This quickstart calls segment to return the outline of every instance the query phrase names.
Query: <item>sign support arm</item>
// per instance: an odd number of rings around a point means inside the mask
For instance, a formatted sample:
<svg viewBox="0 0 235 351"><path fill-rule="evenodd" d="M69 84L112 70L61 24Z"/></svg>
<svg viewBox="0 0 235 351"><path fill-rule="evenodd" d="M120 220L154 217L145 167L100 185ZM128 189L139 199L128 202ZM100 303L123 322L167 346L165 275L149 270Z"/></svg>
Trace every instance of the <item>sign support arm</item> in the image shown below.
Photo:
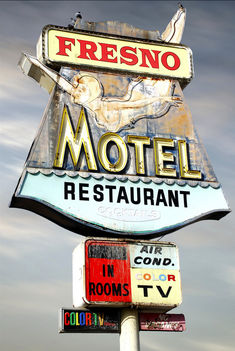
<svg viewBox="0 0 235 351"><path fill-rule="evenodd" d="M120 343L120 351L140 351L139 334L139 322L138 311L135 309L126 308L121 310L121 319L120 324L121 322Z"/></svg>

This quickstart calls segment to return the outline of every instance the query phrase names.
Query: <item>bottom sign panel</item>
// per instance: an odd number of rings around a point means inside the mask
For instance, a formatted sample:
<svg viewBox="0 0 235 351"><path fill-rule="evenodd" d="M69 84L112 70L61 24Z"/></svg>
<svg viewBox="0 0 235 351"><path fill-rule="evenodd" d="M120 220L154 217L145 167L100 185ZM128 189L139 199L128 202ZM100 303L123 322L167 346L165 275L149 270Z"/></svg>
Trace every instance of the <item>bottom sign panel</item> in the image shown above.
<svg viewBox="0 0 235 351"><path fill-rule="evenodd" d="M140 313L139 316L140 331L167 331L180 332L185 331L185 318L183 314L167 314L147 313Z"/></svg>
<svg viewBox="0 0 235 351"><path fill-rule="evenodd" d="M120 314L118 310L112 310L98 311L71 309L67 309L63 308L60 310L59 321L59 333L93 333L91 332L99 333L120 333Z"/></svg>

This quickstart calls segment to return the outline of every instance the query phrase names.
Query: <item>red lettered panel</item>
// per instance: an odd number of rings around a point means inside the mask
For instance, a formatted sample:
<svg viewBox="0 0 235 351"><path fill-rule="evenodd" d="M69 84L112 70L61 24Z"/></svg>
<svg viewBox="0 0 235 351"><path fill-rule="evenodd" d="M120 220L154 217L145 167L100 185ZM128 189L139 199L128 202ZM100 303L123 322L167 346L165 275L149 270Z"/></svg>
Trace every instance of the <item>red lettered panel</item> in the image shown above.
<svg viewBox="0 0 235 351"><path fill-rule="evenodd" d="M128 246L123 243L98 241L94 241L88 240L86 243L86 298L89 302L131 302L131 290L130 267L130 260Z"/></svg>

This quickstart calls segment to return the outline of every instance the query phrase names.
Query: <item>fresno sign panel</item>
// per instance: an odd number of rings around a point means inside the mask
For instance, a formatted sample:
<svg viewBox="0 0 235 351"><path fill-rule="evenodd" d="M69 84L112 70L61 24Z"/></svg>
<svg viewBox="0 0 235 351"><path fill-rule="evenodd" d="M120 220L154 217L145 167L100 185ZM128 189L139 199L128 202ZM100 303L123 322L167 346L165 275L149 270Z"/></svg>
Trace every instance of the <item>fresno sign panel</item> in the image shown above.
<svg viewBox="0 0 235 351"><path fill-rule="evenodd" d="M121 72L132 72L136 74L178 78L191 79L193 74L192 67L192 54L190 49L184 46L173 44L164 45L164 43L146 43L146 41L139 39L132 40L113 35L109 36L96 33L88 34L81 31L72 30L50 26L46 26L43 31L41 36L42 56L42 60L48 64L72 65L84 68L89 67Z"/></svg>
<svg viewBox="0 0 235 351"><path fill-rule="evenodd" d="M46 26L39 41L37 58L24 54L21 59L20 65L24 73L35 80L50 93L50 99L15 192L10 206L28 209L72 231L87 236L113 236L137 238L155 237L171 232L196 221L204 219L219 219L227 214L230 210L204 148L193 125L191 114L184 98L182 89L187 85L192 77L192 63L190 50L180 44L185 18L184 10L180 8L161 37L155 32L147 32L125 24L109 22L105 23L93 23L92 31L89 22L78 25L78 29L70 30L53 26ZM177 28L171 34L170 28Z"/></svg>
<svg viewBox="0 0 235 351"><path fill-rule="evenodd" d="M114 306L126 306L133 305L149 307L155 307L164 312L180 304L182 300L181 284L178 251L176 246L170 243L166 243L139 241L131 242L116 240L100 240L86 239L73 251L73 305L76 307L101 306L105 305Z"/></svg>

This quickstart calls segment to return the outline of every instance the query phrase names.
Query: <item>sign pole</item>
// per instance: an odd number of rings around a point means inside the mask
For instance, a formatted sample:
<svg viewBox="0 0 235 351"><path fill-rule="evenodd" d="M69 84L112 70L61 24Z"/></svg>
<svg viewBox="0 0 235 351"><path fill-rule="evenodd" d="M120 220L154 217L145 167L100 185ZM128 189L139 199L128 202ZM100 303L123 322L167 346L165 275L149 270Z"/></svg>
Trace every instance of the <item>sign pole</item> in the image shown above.
<svg viewBox="0 0 235 351"><path fill-rule="evenodd" d="M134 309L126 308L121 310L121 322L120 343L120 351L140 351L139 336L139 322L138 311Z"/></svg>

